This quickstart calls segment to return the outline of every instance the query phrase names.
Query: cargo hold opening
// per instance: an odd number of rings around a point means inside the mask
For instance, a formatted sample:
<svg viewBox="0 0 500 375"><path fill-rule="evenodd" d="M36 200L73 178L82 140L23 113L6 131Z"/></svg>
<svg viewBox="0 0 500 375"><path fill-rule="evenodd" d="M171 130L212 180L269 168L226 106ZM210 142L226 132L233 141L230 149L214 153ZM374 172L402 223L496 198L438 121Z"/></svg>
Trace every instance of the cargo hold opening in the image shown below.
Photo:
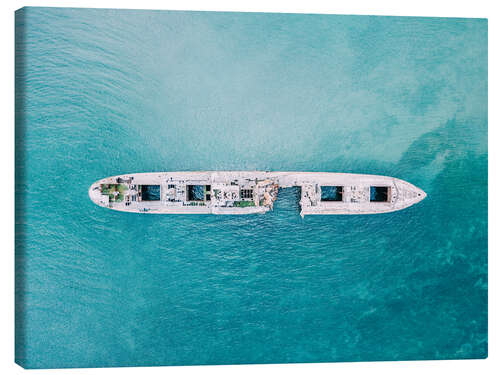
<svg viewBox="0 0 500 375"><path fill-rule="evenodd" d="M160 185L141 185L140 189L142 201L159 201L160 199Z"/></svg>
<svg viewBox="0 0 500 375"><path fill-rule="evenodd" d="M343 201L343 186L321 186L321 201L331 201L336 202Z"/></svg>
<svg viewBox="0 0 500 375"><path fill-rule="evenodd" d="M204 201L205 195L205 185L187 185L187 201Z"/></svg>
<svg viewBox="0 0 500 375"><path fill-rule="evenodd" d="M390 193L390 187L384 186L370 186L370 202L387 202L389 201Z"/></svg>

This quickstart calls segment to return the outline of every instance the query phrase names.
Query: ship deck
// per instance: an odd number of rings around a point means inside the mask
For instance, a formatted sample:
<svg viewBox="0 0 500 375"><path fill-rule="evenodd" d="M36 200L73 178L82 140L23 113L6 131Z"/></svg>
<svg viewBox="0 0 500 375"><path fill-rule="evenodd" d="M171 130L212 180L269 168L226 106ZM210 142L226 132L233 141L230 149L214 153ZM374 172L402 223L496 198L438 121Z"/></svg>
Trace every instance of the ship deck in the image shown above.
<svg viewBox="0 0 500 375"><path fill-rule="evenodd" d="M301 215L364 214L386 213L406 208L423 200L426 196L425 192L408 182L392 177L375 175L319 172L272 172L250 171L202 171L200 172L177 172L139 173L108 177L95 182L89 189L89 195L92 201L98 205L119 211L164 214L247 214L264 213L273 209L273 203L278 197L278 188L283 188L297 186L301 188Z"/></svg>

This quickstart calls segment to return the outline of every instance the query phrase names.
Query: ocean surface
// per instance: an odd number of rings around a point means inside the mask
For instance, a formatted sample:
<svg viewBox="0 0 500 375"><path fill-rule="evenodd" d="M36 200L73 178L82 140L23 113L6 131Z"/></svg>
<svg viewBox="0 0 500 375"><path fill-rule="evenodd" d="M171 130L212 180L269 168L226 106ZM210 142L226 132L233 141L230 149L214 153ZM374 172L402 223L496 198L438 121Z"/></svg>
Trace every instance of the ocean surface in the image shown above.
<svg viewBox="0 0 500 375"><path fill-rule="evenodd" d="M16 362L30 368L115 366L486 358L487 352L487 21L483 19L424 18L32 8L16 12ZM282 189L272 213L248 216L154 215L120 213L98 207L89 200L86 189L96 180L107 176L135 172L186 170L256 170L372 173L402 178L427 191L427 199L405 210L383 215L299 217L298 189Z"/></svg>

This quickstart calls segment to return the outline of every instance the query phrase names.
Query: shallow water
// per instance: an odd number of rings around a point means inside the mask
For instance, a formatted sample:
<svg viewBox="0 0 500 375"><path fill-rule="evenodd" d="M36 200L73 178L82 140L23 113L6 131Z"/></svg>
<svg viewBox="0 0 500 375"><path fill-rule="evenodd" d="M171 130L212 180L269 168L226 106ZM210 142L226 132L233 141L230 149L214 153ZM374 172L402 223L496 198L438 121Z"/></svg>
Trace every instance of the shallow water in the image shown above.
<svg viewBox="0 0 500 375"><path fill-rule="evenodd" d="M482 20L338 16L27 8L17 18L16 261L16 359L25 367L60 367L472 358L487 356L487 22ZM263 215L238 216L158 215L127 214L99 208L88 199L87 190L93 181L107 176L135 172L182 170L281 170L374 173L402 178L425 190L429 196L420 204L388 215L299 217L297 190L282 189L273 212Z"/></svg>

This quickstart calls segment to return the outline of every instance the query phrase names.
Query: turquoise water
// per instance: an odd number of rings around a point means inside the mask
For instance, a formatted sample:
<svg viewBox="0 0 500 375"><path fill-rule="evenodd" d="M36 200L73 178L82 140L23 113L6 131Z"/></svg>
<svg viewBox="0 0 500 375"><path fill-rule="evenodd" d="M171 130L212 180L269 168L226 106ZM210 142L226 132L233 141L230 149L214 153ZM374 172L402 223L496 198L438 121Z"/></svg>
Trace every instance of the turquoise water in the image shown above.
<svg viewBox="0 0 500 375"><path fill-rule="evenodd" d="M483 358L487 356L487 20L479 19L418 18L27 8L16 13L16 362L29 368L66 367ZM297 189L282 189L273 213L251 216L177 216L126 214L96 207L86 193L93 181L111 175L138 172L181 170L282 170L374 173L402 178L424 189L429 196L419 204L392 214L360 216L324 216L299 218Z"/></svg>

